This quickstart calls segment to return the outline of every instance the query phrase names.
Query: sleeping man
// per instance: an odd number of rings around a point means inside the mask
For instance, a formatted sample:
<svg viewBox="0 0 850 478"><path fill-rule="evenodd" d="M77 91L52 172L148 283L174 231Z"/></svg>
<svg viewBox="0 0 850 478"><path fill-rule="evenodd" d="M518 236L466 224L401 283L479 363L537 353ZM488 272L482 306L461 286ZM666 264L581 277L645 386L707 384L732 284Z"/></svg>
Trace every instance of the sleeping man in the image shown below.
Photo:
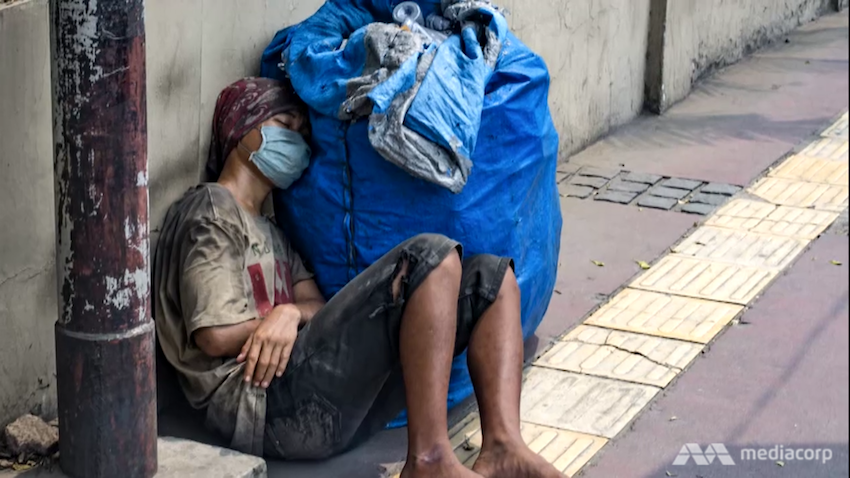
<svg viewBox="0 0 850 478"><path fill-rule="evenodd" d="M463 258L461 245L447 237L433 234L416 235L387 253L326 303L310 273L281 230L260 212L273 188L288 188L308 166L311 151L303 136L307 134L306 109L287 83L248 77L226 88L217 99L207 174L212 181L189 190L168 212L155 255L156 324L159 342L168 361L176 368L182 389L192 406L205 410L207 425L230 441L232 447L248 453L289 460L326 458L345 451L368 439L406 408L409 416L408 454L402 477L554 478L563 476L525 445L520 434L519 408L523 350L520 317L520 295L511 259L485 255ZM466 349L482 422L483 450L471 471L463 467L455 456L447 434L447 398L451 361Z"/></svg>

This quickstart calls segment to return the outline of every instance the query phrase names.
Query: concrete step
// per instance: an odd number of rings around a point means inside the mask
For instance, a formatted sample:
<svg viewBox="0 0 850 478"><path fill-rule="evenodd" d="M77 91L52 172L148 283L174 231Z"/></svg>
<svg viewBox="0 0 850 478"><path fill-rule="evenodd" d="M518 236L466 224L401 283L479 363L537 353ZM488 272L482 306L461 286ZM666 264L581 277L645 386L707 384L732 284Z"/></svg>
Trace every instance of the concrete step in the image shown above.
<svg viewBox="0 0 850 478"><path fill-rule="evenodd" d="M158 442L158 471L155 478L266 478L268 474L266 462L260 458L240 453L227 449L184 439L169 437L159 437ZM0 478L63 478L67 476L56 466L52 468L35 468L27 470L0 472Z"/></svg>

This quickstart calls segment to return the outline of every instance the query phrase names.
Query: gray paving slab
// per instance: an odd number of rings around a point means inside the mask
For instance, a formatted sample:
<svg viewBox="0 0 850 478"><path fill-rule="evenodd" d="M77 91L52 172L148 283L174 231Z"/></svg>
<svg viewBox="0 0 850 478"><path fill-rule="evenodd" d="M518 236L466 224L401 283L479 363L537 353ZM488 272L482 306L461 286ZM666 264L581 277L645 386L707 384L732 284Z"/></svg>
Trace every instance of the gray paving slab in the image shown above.
<svg viewBox="0 0 850 478"><path fill-rule="evenodd" d="M613 191L618 191L636 193L642 193L648 189L649 189L650 185L642 183L633 182L620 180L621 179L614 179L608 186L608 190Z"/></svg>
<svg viewBox="0 0 850 478"><path fill-rule="evenodd" d="M718 208L712 205L706 204L692 204L686 204L682 206L681 210L686 213L693 214L701 215L705 216L710 214Z"/></svg>
<svg viewBox="0 0 850 478"><path fill-rule="evenodd" d="M585 176L577 175L572 178L569 183L570 185L592 187L598 189L602 187L608 183L608 179L603 178L599 177Z"/></svg>
<svg viewBox="0 0 850 478"><path fill-rule="evenodd" d="M608 190L599 194L594 198L598 201L608 202L625 205L631 203L638 195L638 193L630 192L616 191L612 191Z"/></svg>
<svg viewBox="0 0 850 478"><path fill-rule="evenodd" d="M629 172L622 175L619 177L624 181L635 182L645 184L652 185L660 181L663 177L659 175L645 173L635 172Z"/></svg>
<svg viewBox="0 0 850 478"><path fill-rule="evenodd" d="M690 190L684 189L679 189L663 186L656 186L650 190L649 194L653 196L664 198L670 198L675 200L679 200L684 198L690 194Z"/></svg>
<svg viewBox="0 0 850 478"><path fill-rule="evenodd" d="M678 204L678 200L672 198L668 198L652 196L645 196L638 201L637 205L641 207L646 207L656 209L666 210L670 210Z"/></svg>
<svg viewBox="0 0 850 478"><path fill-rule="evenodd" d="M688 179L676 178L673 178L665 180L661 183L661 186L677 189L681 189L690 191L695 189L701 185L702 181Z"/></svg>
<svg viewBox="0 0 850 478"><path fill-rule="evenodd" d="M573 197L581 199L584 199L588 197L596 191L594 188L586 186L579 186L568 184L563 184L559 186L559 192L565 197Z"/></svg>
<svg viewBox="0 0 850 478"><path fill-rule="evenodd" d="M621 171L617 169L611 168L602 168L590 166L584 167L578 173L583 176L603 178L608 180L612 179L618 175Z"/></svg>
<svg viewBox="0 0 850 478"><path fill-rule="evenodd" d="M717 194L727 196L732 196L738 193L742 188L738 186L728 184L720 183L710 183L702 188L700 192L712 194Z"/></svg>
<svg viewBox="0 0 850 478"><path fill-rule="evenodd" d="M729 198L724 195L716 194L698 193L691 198L689 202L691 203L704 204L710 205L717 206L724 204Z"/></svg>

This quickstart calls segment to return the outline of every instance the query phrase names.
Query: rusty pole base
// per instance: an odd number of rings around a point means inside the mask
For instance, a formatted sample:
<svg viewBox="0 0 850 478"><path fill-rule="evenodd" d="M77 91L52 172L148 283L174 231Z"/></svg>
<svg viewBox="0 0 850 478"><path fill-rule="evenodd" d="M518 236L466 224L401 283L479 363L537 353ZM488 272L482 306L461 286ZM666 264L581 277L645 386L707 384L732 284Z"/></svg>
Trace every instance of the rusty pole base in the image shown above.
<svg viewBox="0 0 850 478"><path fill-rule="evenodd" d="M71 331L59 323L55 325L56 354L63 359L57 363L60 466L64 473L73 478L152 478L157 471L156 452L156 419L154 356L154 322L149 322L126 332L115 334L89 334ZM132 364L132 367L114 367L111 363ZM131 370L129 374L114 373L119 370Z"/></svg>

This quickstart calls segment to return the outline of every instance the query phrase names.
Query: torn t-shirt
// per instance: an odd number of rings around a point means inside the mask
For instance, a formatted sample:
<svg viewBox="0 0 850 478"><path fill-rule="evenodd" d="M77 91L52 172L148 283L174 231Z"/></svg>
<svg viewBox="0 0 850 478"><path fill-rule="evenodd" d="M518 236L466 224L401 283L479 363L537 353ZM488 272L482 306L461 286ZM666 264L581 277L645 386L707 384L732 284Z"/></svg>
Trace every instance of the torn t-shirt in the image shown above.
<svg viewBox="0 0 850 478"><path fill-rule="evenodd" d="M171 207L164 222L156 252L154 274L156 310L155 319L159 343L167 359L177 370L181 388L193 407L206 410L207 426L230 439L232 449L262 456L265 419L266 391L243 382L244 364L237 364L235 358L210 358L195 344L192 334L200 328L233 325L264 317L277 305L293 303L293 285L312 277L280 230L266 217L249 215L241 208L228 190L214 182L193 188Z"/></svg>

